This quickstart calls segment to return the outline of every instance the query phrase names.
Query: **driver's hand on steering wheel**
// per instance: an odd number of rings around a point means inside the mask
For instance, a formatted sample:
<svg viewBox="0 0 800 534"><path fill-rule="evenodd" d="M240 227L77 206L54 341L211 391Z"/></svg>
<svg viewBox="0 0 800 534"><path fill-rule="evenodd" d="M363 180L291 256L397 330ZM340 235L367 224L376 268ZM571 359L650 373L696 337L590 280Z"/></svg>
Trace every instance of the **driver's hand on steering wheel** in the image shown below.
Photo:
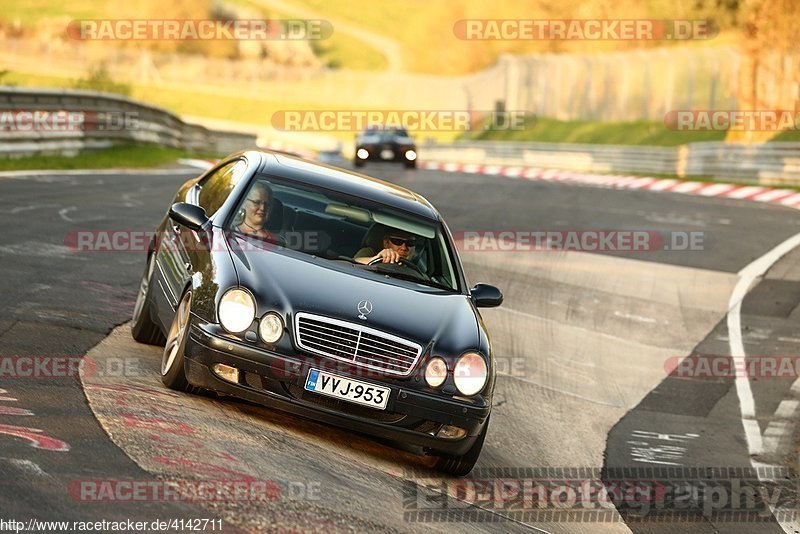
<svg viewBox="0 0 800 534"><path fill-rule="evenodd" d="M397 251L388 248L382 250L372 258L370 259L370 263L379 259L380 259L382 263L395 263L399 264L403 259Z"/></svg>

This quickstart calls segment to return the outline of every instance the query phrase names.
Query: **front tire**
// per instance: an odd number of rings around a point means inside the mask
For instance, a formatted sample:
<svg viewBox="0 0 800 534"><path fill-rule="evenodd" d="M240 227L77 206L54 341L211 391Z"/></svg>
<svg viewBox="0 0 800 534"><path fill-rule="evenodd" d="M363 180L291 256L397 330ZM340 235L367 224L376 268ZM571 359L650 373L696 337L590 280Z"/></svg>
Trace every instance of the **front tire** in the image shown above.
<svg viewBox="0 0 800 534"><path fill-rule="evenodd" d="M364 166L365 164L363 160L356 158L354 161L354 165L356 168L360 168Z"/></svg>
<svg viewBox="0 0 800 534"><path fill-rule="evenodd" d="M440 455L435 464L435 469L446 474L458 476L465 476L473 469L481 453L488 429L489 423L488 418L481 432L472 446L464 455Z"/></svg>
<svg viewBox="0 0 800 534"><path fill-rule="evenodd" d="M152 345L164 345L166 340L158 325L152 319L151 312L152 306L151 285L153 272L155 265L155 251L148 256L147 264L141 280L136 302L133 314L131 330L132 336L136 341Z"/></svg>
<svg viewBox="0 0 800 534"><path fill-rule="evenodd" d="M184 367L184 355L189 334L192 292L188 289L184 294L178 306L169 331L161 363L161 373L162 383L170 389L195 393L201 389L190 385L186 379Z"/></svg>

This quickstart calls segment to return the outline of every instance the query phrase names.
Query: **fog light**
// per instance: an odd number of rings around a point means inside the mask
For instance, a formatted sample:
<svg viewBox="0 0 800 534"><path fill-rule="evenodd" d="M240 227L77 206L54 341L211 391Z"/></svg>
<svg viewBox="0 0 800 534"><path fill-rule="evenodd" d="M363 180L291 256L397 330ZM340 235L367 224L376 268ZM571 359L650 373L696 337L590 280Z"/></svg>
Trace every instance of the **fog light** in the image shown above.
<svg viewBox="0 0 800 534"><path fill-rule="evenodd" d="M219 377L226 381L238 384L239 380L239 370L234 367L219 363L215 363L212 367L213 372Z"/></svg>
<svg viewBox="0 0 800 534"><path fill-rule="evenodd" d="M415 151L413 150L407 150L405 153L405 158L410 161L413 161L417 159L417 155Z"/></svg>
<svg viewBox="0 0 800 534"><path fill-rule="evenodd" d="M442 427L437 434L437 437L448 439L459 439L464 437L467 433L466 429L454 426L447 425Z"/></svg>
<svg viewBox="0 0 800 534"><path fill-rule="evenodd" d="M369 155L369 152L365 149L361 148L360 150L359 148L356 154L359 159L367 159Z"/></svg>

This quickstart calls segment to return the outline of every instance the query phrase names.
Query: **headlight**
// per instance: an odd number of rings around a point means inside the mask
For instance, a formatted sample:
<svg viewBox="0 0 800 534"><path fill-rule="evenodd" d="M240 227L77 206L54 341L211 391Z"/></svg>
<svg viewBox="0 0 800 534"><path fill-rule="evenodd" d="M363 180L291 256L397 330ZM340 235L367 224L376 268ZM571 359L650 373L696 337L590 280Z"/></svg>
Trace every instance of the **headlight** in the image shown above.
<svg viewBox="0 0 800 534"><path fill-rule="evenodd" d="M416 160L417 156L416 152L413 150L407 150L405 153L405 158L410 161L412 161Z"/></svg>
<svg viewBox="0 0 800 534"><path fill-rule="evenodd" d="M369 152L365 149L361 148L360 150L359 148L356 154L359 159L367 159L369 156Z"/></svg>
<svg viewBox="0 0 800 534"><path fill-rule="evenodd" d="M447 376L447 367L445 361L441 358L433 358L428 363L425 369L425 379L428 385L435 388L441 385L445 380Z"/></svg>
<svg viewBox="0 0 800 534"><path fill-rule="evenodd" d="M284 327L281 317L276 313L270 312L263 316L259 324L259 333L262 340L267 343L274 343L282 336Z"/></svg>
<svg viewBox="0 0 800 534"><path fill-rule="evenodd" d="M249 293L241 289L231 289L224 294L220 302L218 311L220 322L225 329L232 333L240 333L247 329L251 324L255 315L255 303Z"/></svg>
<svg viewBox="0 0 800 534"><path fill-rule="evenodd" d="M466 396L470 396L475 394L482 390L486 383L487 377L487 370L486 363L483 357L476 353L466 353L457 361L454 371L454 379L456 387L460 393Z"/></svg>

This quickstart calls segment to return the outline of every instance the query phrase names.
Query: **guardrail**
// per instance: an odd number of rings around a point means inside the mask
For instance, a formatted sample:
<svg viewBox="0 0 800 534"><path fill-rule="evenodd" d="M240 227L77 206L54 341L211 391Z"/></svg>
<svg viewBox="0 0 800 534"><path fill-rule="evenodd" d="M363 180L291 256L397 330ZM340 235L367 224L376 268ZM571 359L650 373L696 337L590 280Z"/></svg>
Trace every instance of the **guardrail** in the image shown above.
<svg viewBox="0 0 800 534"><path fill-rule="evenodd" d="M450 162L473 164L519 165L529 167L552 168L590 172L611 173L664 174L682 176L704 176L725 179L734 179L769 185L800 185L800 142L779 142L747 145L718 142L701 142L675 147L658 147L613 145L472 141L445 145L427 144L420 147L420 160L425 161Z"/></svg>
<svg viewBox="0 0 800 534"><path fill-rule="evenodd" d="M178 116L163 109L138 102L123 96L84 90L36 89L0 87L0 157L15 157L41 155L72 155L84 150L107 148L119 143L134 142L173 147L193 152L225 154L256 146L256 135L214 130L182 121Z"/></svg>

